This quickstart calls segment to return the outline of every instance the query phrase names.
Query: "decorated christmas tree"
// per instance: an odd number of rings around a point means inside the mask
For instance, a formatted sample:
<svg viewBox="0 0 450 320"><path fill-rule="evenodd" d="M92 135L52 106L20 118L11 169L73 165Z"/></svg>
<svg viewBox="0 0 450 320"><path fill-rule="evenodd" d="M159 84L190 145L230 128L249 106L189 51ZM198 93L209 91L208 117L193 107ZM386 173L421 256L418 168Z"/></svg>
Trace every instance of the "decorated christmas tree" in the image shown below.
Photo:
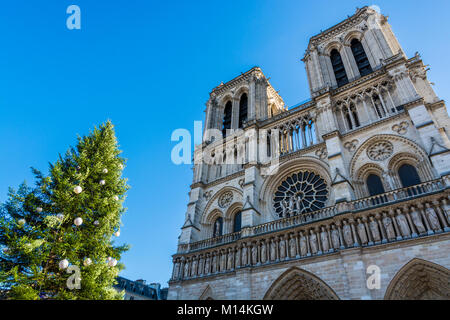
<svg viewBox="0 0 450 320"><path fill-rule="evenodd" d="M122 253L128 249L127 245L118 246L114 244L114 239L120 236L121 216L125 210L122 205L128 187L125 180L121 177L125 161L120 155L113 125L108 121L84 137L79 137L77 146L68 150L64 157L60 156L58 161L50 166L49 175L44 175L33 168L36 179L36 188L31 188L24 184L16 191L10 189L8 200L0 207L0 289L6 290L8 299L122 299L122 295L113 288L115 280L123 266L119 261Z"/></svg>

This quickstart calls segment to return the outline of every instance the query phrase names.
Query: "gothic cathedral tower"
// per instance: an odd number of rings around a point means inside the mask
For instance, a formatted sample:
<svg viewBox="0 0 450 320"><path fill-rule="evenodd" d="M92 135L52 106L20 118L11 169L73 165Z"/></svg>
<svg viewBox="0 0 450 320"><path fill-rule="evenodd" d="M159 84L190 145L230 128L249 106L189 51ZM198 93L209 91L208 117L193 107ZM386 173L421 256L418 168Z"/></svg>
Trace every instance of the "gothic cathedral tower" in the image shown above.
<svg viewBox="0 0 450 320"><path fill-rule="evenodd" d="M427 69L418 53L410 59L404 53L385 16L370 7L364 7L347 19L311 38L303 60L307 73L311 96L308 102L289 109L258 66L211 91L207 106L203 144L196 146L194 173L185 222L181 230L169 291L169 299L403 299L450 298L450 204L448 199L450 183L450 123L445 104L435 93L427 78ZM367 277L373 272L379 275L379 287L367 286Z"/></svg>

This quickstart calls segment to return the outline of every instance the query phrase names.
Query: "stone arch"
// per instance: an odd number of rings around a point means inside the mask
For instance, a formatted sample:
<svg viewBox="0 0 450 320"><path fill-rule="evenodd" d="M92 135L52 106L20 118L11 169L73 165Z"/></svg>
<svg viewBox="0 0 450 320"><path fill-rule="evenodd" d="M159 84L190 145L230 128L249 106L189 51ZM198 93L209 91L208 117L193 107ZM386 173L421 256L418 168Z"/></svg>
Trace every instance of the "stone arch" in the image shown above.
<svg viewBox="0 0 450 320"><path fill-rule="evenodd" d="M370 174L374 174L380 177L384 188L387 192L390 188L389 183L385 180L383 175L384 171L380 165L373 163L367 163L358 169L356 176L356 181L355 186L356 192L359 197L364 197L369 196L369 193L366 181Z"/></svg>
<svg viewBox="0 0 450 320"><path fill-rule="evenodd" d="M402 186L398 172L399 169L402 165L407 164L414 166L417 170L417 172L422 182L428 181L433 179L433 176L431 166L427 158L421 158L415 154L410 153L406 152L401 152L392 157L388 165L388 170L392 173L393 179L395 183L397 188L401 188Z"/></svg>
<svg viewBox="0 0 450 320"><path fill-rule="evenodd" d="M327 44L323 51L324 54L328 56L330 56L332 50L336 49L340 54L342 52L343 44L335 40Z"/></svg>
<svg viewBox="0 0 450 320"><path fill-rule="evenodd" d="M283 163L278 167L275 167L272 171L268 173L268 176L265 180L261 188L259 199L264 209L263 212L268 213L264 220L269 221L273 220L274 214L274 210L272 204L272 198L275 191L279 184L290 175L297 172L309 170L319 174L326 182L329 188L328 200L326 206L327 207L334 204L334 199L333 188L331 188L332 180L329 166L321 160L307 156L305 157L297 158L289 160Z"/></svg>
<svg viewBox="0 0 450 320"><path fill-rule="evenodd" d="M212 297L214 297L212 289L209 284L208 284L198 299L199 300L216 300Z"/></svg>
<svg viewBox="0 0 450 320"><path fill-rule="evenodd" d="M427 155L424 149L410 139L401 136L389 134L379 134L381 135L376 135L368 139L363 143L362 143L353 156L350 162L349 171L351 179L355 179L357 171L365 164L368 162L373 162L364 153L370 146L378 141L386 140L394 145L394 149L393 154L389 156L386 160L379 162L381 165L388 162L394 156L398 149L400 149L400 152L404 152L404 150L408 150L417 155L423 160L427 161Z"/></svg>
<svg viewBox="0 0 450 320"><path fill-rule="evenodd" d="M228 186L226 186L219 191L210 199L206 205L202 215L201 220L200 218L201 223L208 223L207 219L211 211L212 212L215 208L221 211L223 210L218 207L217 202L218 200L221 195L228 191L232 191L235 196L236 194L236 199L233 199L233 203L238 202L242 203L242 198L243 196L242 191L234 187Z"/></svg>
<svg viewBox="0 0 450 320"><path fill-rule="evenodd" d="M400 269L391 281L386 291L385 300L450 300L450 270L444 267L434 263L420 259L415 258Z"/></svg>
<svg viewBox="0 0 450 320"><path fill-rule="evenodd" d="M286 271L275 280L266 293L263 299L266 300L339 300L339 298L335 292L322 280L318 277L311 273L296 267L292 267Z"/></svg>
<svg viewBox="0 0 450 320"><path fill-rule="evenodd" d="M345 36L343 41L344 45L349 46L351 45L351 41L354 39L356 39L361 42L364 36L362 32L358 30L350 30Z"/></svg>
<svg viewBox="0 0 450 320"><path fill-rule="evenodd" d="M239 102L239 100L244 93L246 93L249 99L250 99L249 93L250 89L247 85L242 85L236 90L233 96L233 99L237 99Z"/></svg>
<svg viewBox="0 0 450 320"><path fill-rule="evenodd" d="M235 202L226 210L225 215L225 233L231 233L233 232L234 220L234 215L243 208L243 203L241 202Z"/></svg>

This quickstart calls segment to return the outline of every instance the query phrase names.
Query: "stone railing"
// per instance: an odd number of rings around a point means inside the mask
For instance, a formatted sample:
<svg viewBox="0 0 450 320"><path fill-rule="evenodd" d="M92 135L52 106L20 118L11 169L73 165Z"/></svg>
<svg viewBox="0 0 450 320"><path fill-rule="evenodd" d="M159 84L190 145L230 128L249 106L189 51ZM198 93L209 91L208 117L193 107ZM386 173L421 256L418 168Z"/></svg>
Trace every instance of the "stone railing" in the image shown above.
<svg viewBox="0 0 450 320"><path fill-rule="evenodd" d="M383 195L340 204L313 213L296 216L245 229L240 232L181 246L178 253L173 256L174 269L171 281L176 281L215 275L221 273L233 272L237 269L317 256L357 247L367 247L385 243L401 241L450 231L450 206L445 183L441 180L436 180L413 187L393 191ZM371 201L385 201L379 205L371 205Z"/></svg>

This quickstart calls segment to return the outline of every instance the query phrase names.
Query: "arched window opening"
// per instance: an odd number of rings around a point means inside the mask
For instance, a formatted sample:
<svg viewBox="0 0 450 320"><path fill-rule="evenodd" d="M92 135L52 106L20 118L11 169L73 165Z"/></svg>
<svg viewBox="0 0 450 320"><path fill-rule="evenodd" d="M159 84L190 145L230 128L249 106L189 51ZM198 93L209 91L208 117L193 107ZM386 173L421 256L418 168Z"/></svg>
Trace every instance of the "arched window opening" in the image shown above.
<svg viewBox="0 0 450 320"><path fill-rule="evenodd" d="M378 175L372 174L367 178L367 185L369 192L370 196L374 196L379 195L385 193L385 190L381 179Z"/></svg>
<svg viewBox="0 0 450 320"><path fill-rule="evenodd" d="M377 115L380 119L384 117L385 115L384 109L380 99L378 95L379 94L374 94L372 98L373 100L375 111Z"/></svg>
<svg viewBox="0 0 450 320"><path fill-rule="evenodd" d="M225 106L224 112L223 125L222 133L224 138L227 134L227 130L231 129L232 108L232 104L231 101L228 101Z"/></svg>
<svg viewBox="0 0 450 320"><path fill-rule="evenodd" d="M222 217L218 217L215 222L213 226L213 238L217 237L222 236L223 226L223 221Z"/></svg>
<svg viewBox="0 0 450 320"><path fill-rule="evenodd" d="M416 186L422 183L421 182L421 181L417 171L416 168L411 165L407 164L404 164L399 168L398 173L400 179L402 184L403 188L410 188L407 191L408 195L408 196L412 196L417 195L424 192L424 191L421 187L415 188L411 188L408 187Z"/></svg>
<svg viewBox="0 0 450 320"><path fill-rule="evenodd" d="M381 179L378 175L372 174L367 178L366 182L369 193L372 197L378 196L380 196L372 199L371 198L372 205L379 205L384 203L388 201L386 195L382 196L379 195L385 194L385 190Z"/></svg>
<svg viewBox="0 0 450 320"><path fill-rule="evenodd" d="M361 76L364 76L369 74L373 72L372 67L371 69L370 63L365 52L361 42L357 39L353 39L351 42L351 49L358 67Z"/></svg>
<svg viewBox="0 0 450 320"><path fill-rule="evenodd" d="M348 79L342 59L340 53L335 49L333 49L330 54L331 63L333 68L337 83L338 87L342 86L348 83Z"/></svg>
<svg viewBox="0 0 450 320"><path fill-rule="evenodd" d="M271 135L269 132L267 135L267 157L270 158L271 158Z"/></svg>
<svg viewBox="0 0 450 320"><path fill-rule="evenodd" d="M241 231L242 216L241 211L239 211L234 215L233 232L234 233Z"/></svg>
<svg viewBox="0 0 450 320"><path fill-rule="evenodd" d="M360 123L358 115L356 108L357 107L353 104L351 104L350 109L351 112L354 120L355 122L355 127L360 127Z"/></svg>
<svg viewBox="0 0 450 320"><path fill-rule="evenodd" d="M239 128L242 128L245 121L246 122L247 121L248 111L248 97L246 93L245 93L241 96L240 100L239 109Z"/></svg>
<svg viewBox="0 0 450 320"><path fill-rule="evenodd" d="M350 114L348 110L345 111L345 116L347 124L348 129L351 130L353 129L353 125Z"/></svg>

